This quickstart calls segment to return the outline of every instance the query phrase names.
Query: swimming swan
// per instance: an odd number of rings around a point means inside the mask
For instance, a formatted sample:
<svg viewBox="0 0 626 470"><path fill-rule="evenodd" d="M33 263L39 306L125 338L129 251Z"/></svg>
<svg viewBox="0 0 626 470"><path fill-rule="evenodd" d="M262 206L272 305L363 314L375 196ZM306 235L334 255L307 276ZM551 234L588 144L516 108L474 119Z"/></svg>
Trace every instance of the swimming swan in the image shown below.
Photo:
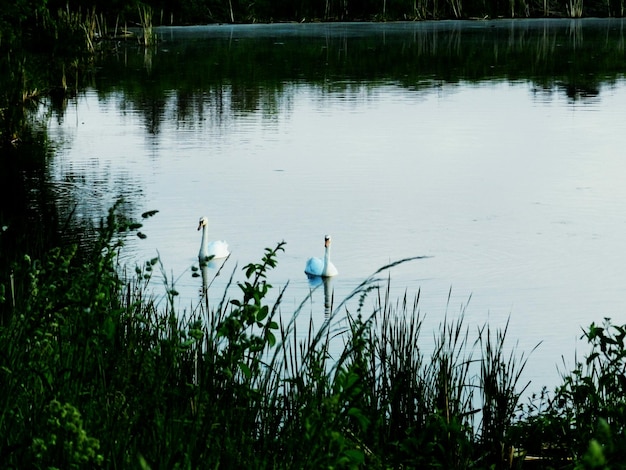
<svg viewBox="0 0 626 470"><path fill-rule="evenodd" d="M205 262L211 259L216 259L225 258L229 256L228 244L223 240L208 242L208 238L207 229L208 221L207 217L201 217L199 221L198 230L202 229L202 239L198 257L201 262Z"/></svg>
<svg viewBox="0 0 626 470"><path fill-rule="evenodd" d="M325 236L325 254L323 259L317 258L311 258L306 262L305 273L310 276L332 277L338 274L337 270L330 260L330 251L331 237L328 235Z"/></svg>

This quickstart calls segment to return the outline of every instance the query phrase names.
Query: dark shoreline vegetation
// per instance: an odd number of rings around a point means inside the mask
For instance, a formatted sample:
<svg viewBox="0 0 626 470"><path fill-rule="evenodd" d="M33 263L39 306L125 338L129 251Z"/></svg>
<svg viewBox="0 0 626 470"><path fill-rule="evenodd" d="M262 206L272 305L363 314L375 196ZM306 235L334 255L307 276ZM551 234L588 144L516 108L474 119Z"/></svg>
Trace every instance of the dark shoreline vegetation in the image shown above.
<svg viewBox="0 0 626 470"><path fill-rule="evenodd" d="M145 119L147 132L157 133L168 98L163 90L177 90L175 110L181 115L200 113L207 100L218 103L225 88L230 89L230 106L241 112L276 105L304 70L321 88L341 91L343 78L366 76L418 90L461 80L505 79L533 81L539 93L564 93L572 100L594 99L602 87L623 76L624 46L622 26L579 35L573 22L566 41L557 40L554 29L535 30L523 21L519 27L478 31L470 40L459 41L458 30L431 28L407 43L389 36L384 46L375 41L348 57L340 52L347 38L329 38L323 50L310 37L284 44L278 59L271 38L251 46L242 40L227 53L207 54L206 44L189 45L185 53L206 58L202 67L184 65L171 53L153 61L152 24L217 22L369 20L522 17L623 16L623 2L491 2L360 2L358 10L348 2L205 2L125 4L121 2L16 2L0 12L0 239L0 385L0 460L5 468L531 468L626 468L625 327L606 321L583 330L591 351L563 375L563 384L521 403L526 384L519 381L527 357L506 344L506 331L470 330L461 319L443 321L432 352L420 348L421 322L417 309L419 298L388 299L384 284L369 278L353 295L359 306L336 309L350 319L345 325L330 321L300 343L291 325L279 320L280 300L269 302L271 272L285 246L266 249L260 262L245 266L247 282L235 284L220 306L199 305L191 313L176 310L174 285L167 289L168 307L157 307L147 291L152 271L158 268L158 258L138 268L131 280L121 278L117 263L124 236L141 228L130 220L134 209L120 202L98 228L91 221L70 225L80 200L74 193L52 198L47 163L54 153L46 134L45 119L62 119L69 100L98 80L98 93L123 93L130 106L139 99L154 103ZM506 50L484 47L490 36L507 34L511 39ZM345 345L339 357L329 356L329 343L341 333ZM261 75L262 87L248 85L248 68ZM127 26L140 24L139 33L129 40L121 35ZM103 63L108 73L125 79L109 82L97 72ZM533 61L521 43L533 43Z"/></svg>
<svg viewBox="0 0 626 470"><path fill-rule="evenodd" d="M239 24L283 22L376 21L401 21L459 19L538 18L624 17L626 9L625 0L510 0L506 1L462 0L359 0L260 0L253 2L245 2L238 0L191 0L184 2L165 0L147 0L132 2L121 0L17 0L0 14L0 28L18 31L20 27L29 26L63 29L63 23L81 20L91 25L87 32L112 31L116 28L135 24L182 25L222 23Z"/></svg>
<svg viewBox="0 0 626 470"><path fill-rule="evenodd" d="M271 276L285 242L266 249L260 261L243 267L246 280L235 284L237 295L226 294L217 307L202 303L189 313L176 311L175 286L168 286L168 307L157 307L148 292L151 275L159 259L149 261L126 280L120 278L117 261L125 233L139 231L141 224L128 221L117 205L99 228L92 256L78 260L76 246L50 250L39 260L26 256L14 266L9 286L3 284L0 297L5 313L0 331L3 352L0 356L0 375L4 392L0 401L0 458L5 468L442 468L623 468L626 460L624 382L626 326L592 324L584 334L592 348L590 354L563 377L563 385L519 403L526 384L519 382L526 357L506 344L507 329L493 331L486 325L473 332L462 319L443 319L431 352L422 349L419 298L390 299L383 278L389 267L384 267L356 288L349 301L335 309L321 328L297 340L294 321L284 322L279 312L284 289L270 302ZM338 357L330 356L329 344L341 337L344 345ZM338 313L345 314L347 322L335 321Z"/></svg>

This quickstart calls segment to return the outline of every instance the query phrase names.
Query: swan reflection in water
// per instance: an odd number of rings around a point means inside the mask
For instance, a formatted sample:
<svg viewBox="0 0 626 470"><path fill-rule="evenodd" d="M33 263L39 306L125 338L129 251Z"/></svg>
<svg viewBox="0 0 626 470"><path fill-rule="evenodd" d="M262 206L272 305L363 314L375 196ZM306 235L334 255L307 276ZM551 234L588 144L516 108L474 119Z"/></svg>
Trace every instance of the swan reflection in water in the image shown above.
<svg viewBox="0 0 626 470"><path fill-rule="evenodd" d="M204 297L213 281L220 273L223 267L229 256L223 258L210 258L204 261L199 262L202 280L202 285L200 291L200 297Z"/></svg>
<svg viewBox="0 0 626 470"><path fill-rule="evenodd" d="M217 270L213 278L218 276L224 263L230 257L230 253L227 242L220 240L208 242L208 219L205 215L199 219L198 231L202 230L202 234L200 248L198 253L198 257L202 278L202 287L200 293L201 297L205 295L210 285L209 280L209 269Z"/></svg>
<svg viewBox="0 0 626 470"><path fill-rule="evenodd" d="M314 291L323 285L324 293L324 309L325 317L330 317L332 310L334 295L334 291L332 287L332 277L324 277L308 274L307 276L311 290L311 298Z"/></svg>
<svg viewBox="0 0 626 470"><path fill-rule="evenodd" d="M331 235L325 235L324 240L324 258L313 257L308 259L305 268L305 272L312 288L311 295L313 291L323 284L324 290L324 306L325 316L329 317L332 309L333 297L333 292L331 283L331 279L338 274L338 270L330 260Z"/></svg>

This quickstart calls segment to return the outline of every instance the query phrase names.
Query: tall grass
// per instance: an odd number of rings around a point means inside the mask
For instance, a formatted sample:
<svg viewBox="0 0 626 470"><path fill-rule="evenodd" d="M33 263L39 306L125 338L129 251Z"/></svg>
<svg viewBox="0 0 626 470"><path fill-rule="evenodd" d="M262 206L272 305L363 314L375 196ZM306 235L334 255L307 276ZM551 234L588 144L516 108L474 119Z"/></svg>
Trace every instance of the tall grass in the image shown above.
<svg viewBox="0 0 626 470"><path fill-rule="evenodd" d="M175 311L176 287L169 281L165 289L169 302L159 307L148 292L157 257L136 269L129 280L121 277L115 263L121 246L117 233L138 230L140 225L121 219L114 208L103 225L91 259L79 262L75 249L54 250L41 260L25 259L16 270L16 301L10 321L1 328L0 380L5 390L0 399L0 459L7 467L54 468L508 468L521 462L511 447L530 435L512 418L523 389L519 383L525 361L505 346L507 329L492 331L486 324L477 330L474 342L463 313L447 314L431 341L424 339L419 294L391 300L388 280L377 277L394 265L381 268L334 309L320 327L298 332L297 316L305 315L306 298L288 322L281 311L282 290L269 302L270 276L285 243L266 249L259 262L243 267L243 280L237 281L235 266L222 301L214 308L203 302L190 312ZM560 395L571 398L581 385L569 381ZM612 426L620 417L606 416Z"/></svg>
<svg viewBox="0 0 626 470"><path fill-rule="evenodd" d="M583 6L584 0L568 0L568 3L566 4L566 8L568 16L572 18L581 18L583 15Z"/></svg>
<svg viewBox="0 0 626 470"><path fill-rule="evenodd" d="M157 36L153 28L153 11L151 7L145 6L138 6L138 13L141 27L142 31L142 35L140 39L141 44L146 47L153 46L157 43Z"/></svg>
<svg viewBox="0 0 626 470"><path fill-rule="evenodd" d="M56 40L75 44L92 54L96 51L96 43L98 39L103 37L103 27L106 28L103 19L103 15L97 16L95 8L86 10L83 15L82 9L72 10L67 6L58 10L55 18L51 15L44 19L43 28L53 31Z"/></svg>

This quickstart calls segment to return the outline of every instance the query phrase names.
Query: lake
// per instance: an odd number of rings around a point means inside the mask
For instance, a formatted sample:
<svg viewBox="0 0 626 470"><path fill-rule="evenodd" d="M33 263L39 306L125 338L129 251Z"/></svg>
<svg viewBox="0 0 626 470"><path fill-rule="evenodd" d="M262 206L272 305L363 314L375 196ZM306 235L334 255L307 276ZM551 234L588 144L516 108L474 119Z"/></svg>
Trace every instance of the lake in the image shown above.
<svg viewBox="0 0 626 470"><path fill-rule="evenodd" d="M121 259L131 267L159 255L167 278L175 281L180 312L197 303L202 279L193 275L200 243L199 217L208 216L210 239L226 239L233 253L208 293L215 306L233 269L236 281L243 280L242 266L260 261L264 248L288 242L268 280L276 288L287 286L280 313L287 319L312 289L303 269L309 256L323 256L325 234L332 235L332 260L340 272L330 283L335 305L378 268L405 257L426 256L381 273L383 284L389 275L393 297L420 295L420 314L425 316L423 335L428 342L442 320L464 314L472 335L484 322L497 329L509 322L508 340L527 356L530 352L525 378L532 381L530 391L559 384L563 356L570 367L577 347L580 357L588 348L578 340L584 328L607 317L624 324L626 273L626 154L626 97L623 20L535 20L366 24L284 24L156 28L161 41L154 51L123 43L100 63L92 85L49 119L49 134L57 150L48 170L62 209L77 207L73 220L99 219L118 196L124 196L128 212L138 219L143 211L158 210L158 214L144 222L145 239L129 237ZM311 315L318 325L324 318L324 292L320 287L302 312L304 325ZM164 292L158 272L151 284L164 305Z"/></svg>

